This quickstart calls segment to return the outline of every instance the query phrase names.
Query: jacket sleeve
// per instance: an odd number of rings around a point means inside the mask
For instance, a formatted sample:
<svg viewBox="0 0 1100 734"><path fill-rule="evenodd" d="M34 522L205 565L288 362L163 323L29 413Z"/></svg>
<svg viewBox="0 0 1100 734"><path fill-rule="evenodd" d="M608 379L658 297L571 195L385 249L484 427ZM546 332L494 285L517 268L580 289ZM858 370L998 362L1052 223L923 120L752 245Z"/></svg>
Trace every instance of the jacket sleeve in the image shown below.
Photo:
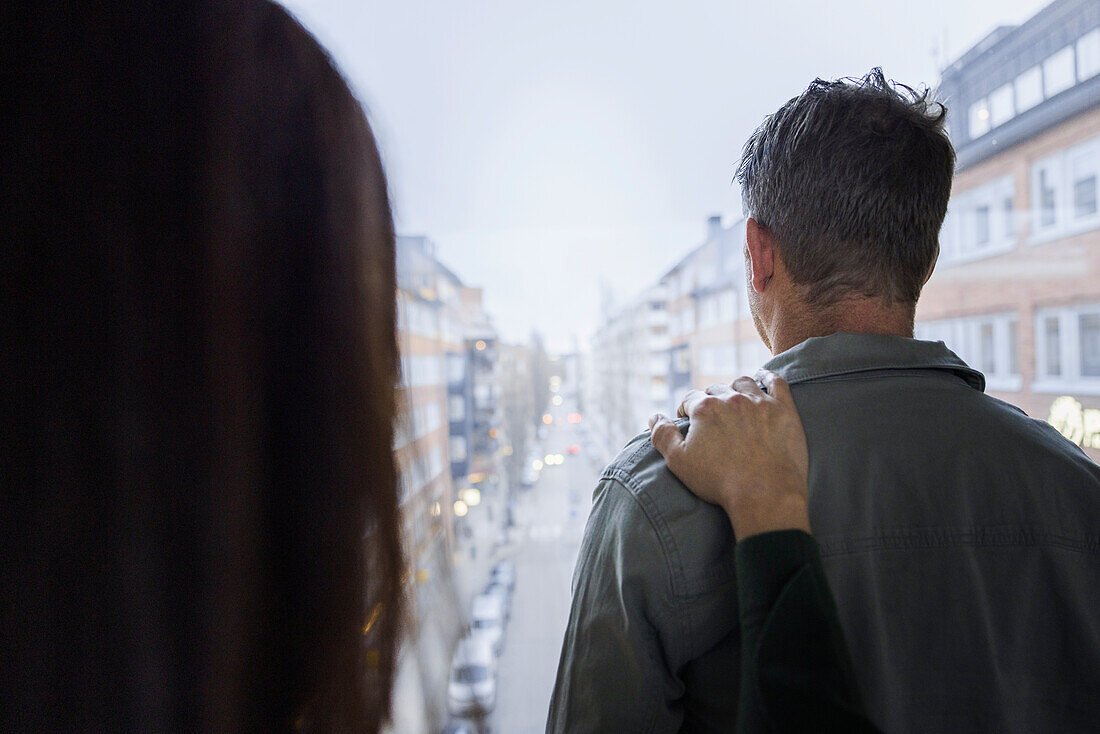
<svg viewBox="0 0 1100 734"><path fill-rule="evenodd" d="M683 685L667 667L667 646L679 644L679 621L674 611L668 557L652 524L630 491L613 479L604 479L598 487L574 574L572 603L547 723L547 734L599 732L675 732L683 719L678 702L683 695Z"/></svg>
<svg viewBox="0 0 1100 734"><path fill-rule="evenodd" d="M785 530L752 536L736 544L735 559L737 570L743 655L738 727L739 733L814 731L878 732L865 714L850 657L834 601L823 571L817 543L810 535L798 530Z"/></svg>

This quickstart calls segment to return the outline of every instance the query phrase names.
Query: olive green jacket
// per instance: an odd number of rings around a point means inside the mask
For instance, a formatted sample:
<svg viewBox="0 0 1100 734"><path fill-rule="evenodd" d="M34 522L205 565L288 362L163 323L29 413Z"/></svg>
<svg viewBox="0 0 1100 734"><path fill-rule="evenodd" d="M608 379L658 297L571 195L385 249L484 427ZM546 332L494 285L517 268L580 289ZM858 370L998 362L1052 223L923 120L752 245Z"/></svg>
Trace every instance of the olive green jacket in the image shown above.
<svg viewBox="0 0 1100 734"><path fill-rule="evenodd" d="M870 718L885 731L1086 731L1100 720L1100 468L1047 424L983 393L984 378L940 344L890 336L841 333L808 340L764 365L789 381L808 439L811 519ZM670 472L644 433L634 439L602 473L575 570L572 605L547 725L547 732L730 732L736 725L742 661L734 541L724 512L695 498Z"/></svg>

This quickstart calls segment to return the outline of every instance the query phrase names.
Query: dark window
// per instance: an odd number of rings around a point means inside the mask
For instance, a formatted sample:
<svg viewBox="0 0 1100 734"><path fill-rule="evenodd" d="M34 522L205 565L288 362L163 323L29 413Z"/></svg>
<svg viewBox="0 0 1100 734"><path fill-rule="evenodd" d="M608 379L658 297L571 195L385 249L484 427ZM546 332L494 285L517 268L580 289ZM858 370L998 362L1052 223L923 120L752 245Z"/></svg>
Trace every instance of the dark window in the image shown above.
<svg viewBox="0 0 1100 734"><path fill-rule="evenodd" d="M1018 322L1013 320L1008 323L1008 344L1009 374L1015 375L1019 374L1018 351Z"/></svg>
<svg viewBox="0 0 1100 734"><path fill-rule="evenodd" d="M1052 376L1061 376L1060 332L1059 319L1055 317L1048 317L1044 320L1045 368L1045 374Z"/></svg>
<svg viewBox="0 0 1100 734"><path fill-rule="evenodd" d="M1075 217L1079 218L1091 215L1097 213L1097 178L1095 174L1086 178L1077 180L1074 185L1074 209Z"/></svg>
<svg viewBox="0 0 1100 734"><path fill-rule="evenodd" d="M488 678L488 671L484 666L474 665L469 665L458 668L455 675L455 682L460 683L471 684L486 681Z"/></svg>
<svg viewBox="0 0 1100 734"><path fill-rule="evenodd" d="M996 365L994 341L994 327L992 323L981 324L980 331L981 353L980 357L981 361L981 371L987 374L993 374L996 370Z"/></svg>
<svg viewBox="0 0 1100 734"><path fill-rule="evenodd" d="M1005 198L1003 203L1004 207L1004 214L1005 230L1006 236L1013 237L1016 233L1014 206L1013 198L1011 196Z"/></svg>
<svg viewBox="0 0 1100 734"><path fill-rule="evenodd" d="M1079 329L1081 364L1081 376L1100 377L1100 314L1086 314L1079 316Z"/></svg>
<svg viewBox="0 0 1100 734"><path fill-rule="evenodd" d="M1040 225L1044 227L1050 226L1054 224L1056 219L1055 200L1055 192L1053 187L1048 184L1048 171L1041 169L1039 179L1040 197Z"/></svg>
<svg viewBox="0 0 1100 734"><path fill-rule="evenodd" d="M977 245L982 245L990 242L990 208L986 205L975 208L975 241Z"/></svg>

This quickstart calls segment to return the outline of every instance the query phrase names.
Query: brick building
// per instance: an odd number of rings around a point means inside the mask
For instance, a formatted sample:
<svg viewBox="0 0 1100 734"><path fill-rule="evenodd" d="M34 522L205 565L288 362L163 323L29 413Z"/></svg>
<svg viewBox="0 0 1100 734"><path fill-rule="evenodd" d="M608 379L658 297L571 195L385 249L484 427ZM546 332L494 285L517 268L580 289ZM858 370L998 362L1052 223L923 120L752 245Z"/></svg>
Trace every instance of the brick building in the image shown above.
<svg viewBox="0 0 1100 734"><path fill-rule="evenodd" d="M1100 4L1089 0L1056 0L1019 27L1000 27L944 71L937 96L949 107L948 126L959 160L948 215L941 233L941 257L917 308L917 338L942 340L966 361L987 375L988 392L1051 422L1092 457L1100 460L1100 209L1096 182L1100 176Z"/></svg>

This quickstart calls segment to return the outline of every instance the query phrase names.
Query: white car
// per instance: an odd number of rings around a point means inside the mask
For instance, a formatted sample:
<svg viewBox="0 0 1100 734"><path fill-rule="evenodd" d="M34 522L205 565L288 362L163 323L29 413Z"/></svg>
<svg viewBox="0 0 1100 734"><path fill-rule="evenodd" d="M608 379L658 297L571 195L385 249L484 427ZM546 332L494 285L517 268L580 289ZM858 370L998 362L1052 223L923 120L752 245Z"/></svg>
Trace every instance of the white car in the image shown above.
<svg viewBox="0 0 1100 734"><path fill-rule="evenodd" d="M472 635L486 642L491 648L494 654L499 656L503 646L504 626L506 617L503 600L499 595L491 594L482 594L474 598L472 608Z"/></svg>
<svg viewBox="0 0 1100 734"><path fill-rule="evenodd" d="M447 704L449 713L454 716L475 718L490 713L495 706L496 688L496 660L491 647L483 640L477 637L466 637L460 641L453 658L447 691Z"/></svg>
<svg viewBox="0 0 1100 734"><path fill-rule="evenodd" d="M506 624L510 618L511 596L511 591L508 587L493 578L487 585L482 594L498 596L502 599L505 618Z"/></svg>
<svg viewBox="0 0 1100 734"><path fill-rule="evenodd" d="M492 570L491 583L498 583L507 587L510 592L514 589L516 581L516 571L514 562L506 559L495 564Z"/></svg>

